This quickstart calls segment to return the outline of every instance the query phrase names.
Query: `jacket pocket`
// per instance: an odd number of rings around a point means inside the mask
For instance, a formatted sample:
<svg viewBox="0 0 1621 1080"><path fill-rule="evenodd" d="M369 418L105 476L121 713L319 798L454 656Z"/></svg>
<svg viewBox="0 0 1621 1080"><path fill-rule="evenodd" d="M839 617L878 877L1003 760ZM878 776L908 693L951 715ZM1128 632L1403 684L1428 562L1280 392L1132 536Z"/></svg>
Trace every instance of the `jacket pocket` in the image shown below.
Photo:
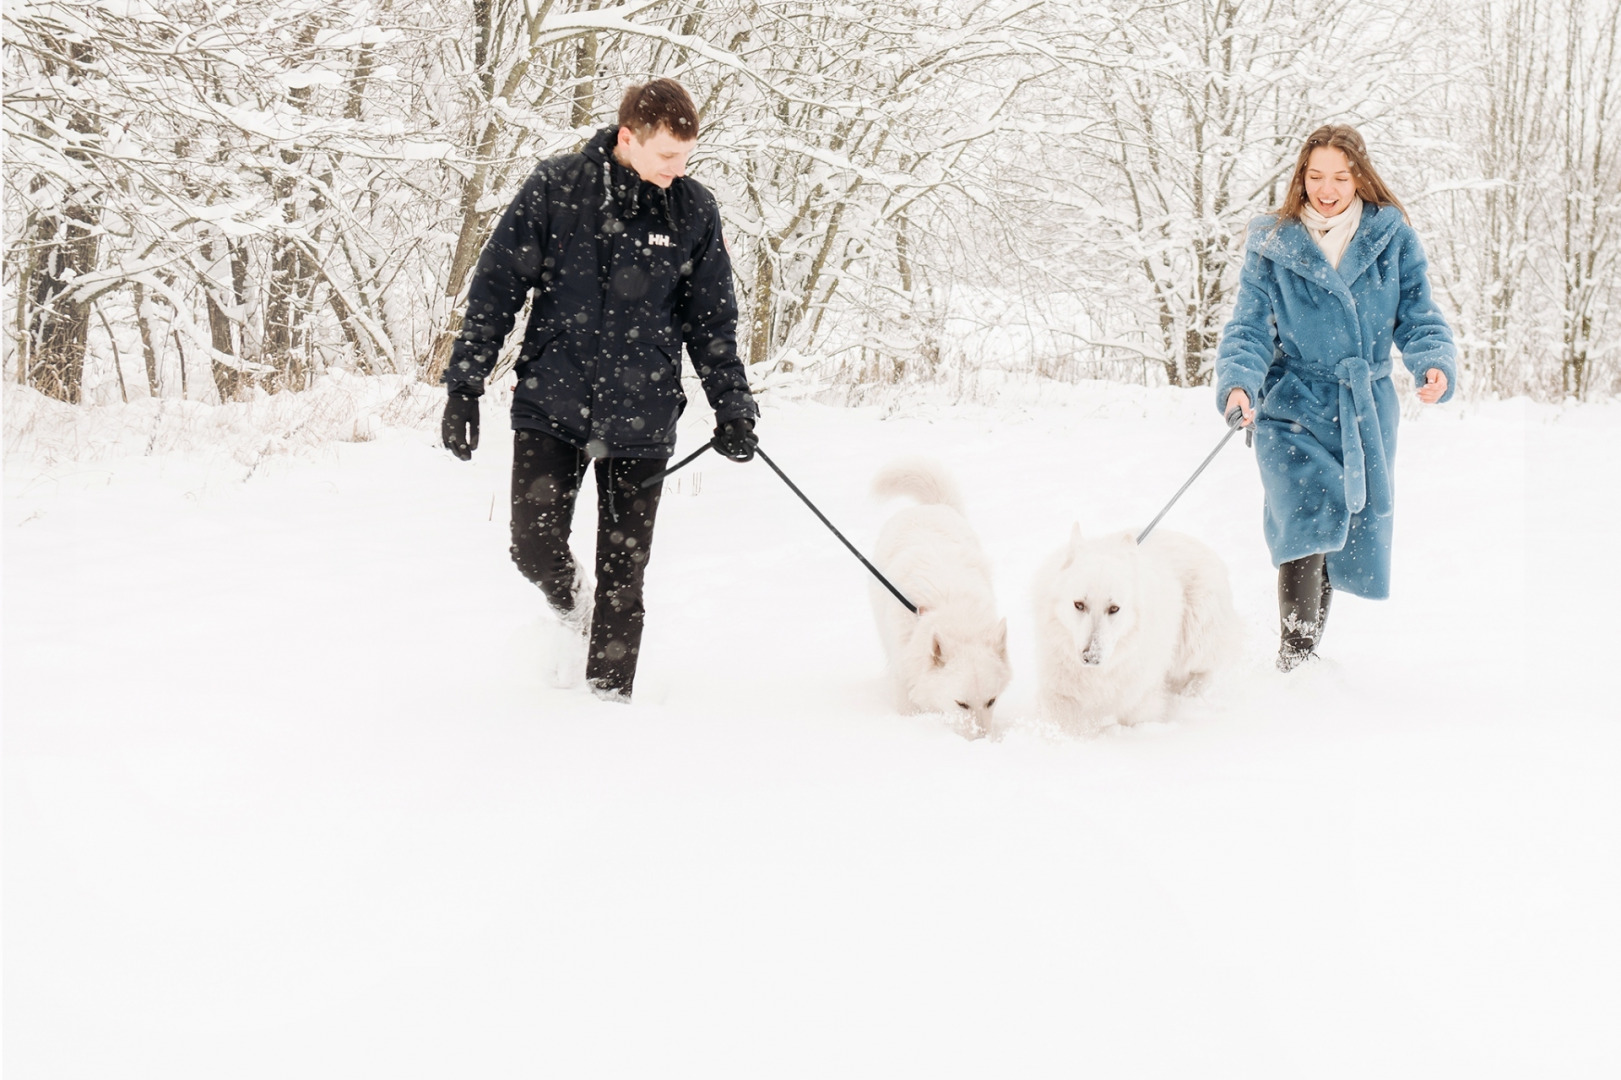
<svg viewBox="0 0 1621 1080"><path fill-rule="evenodd" d="M542 358L547 348L559 338L561 332L553 326L537 326L532 323L527 329L516 367L521 377L524 373L525 367Z"/></svg>
<svg viewBox="0 0 1621 1080"><path fill-rule="evenodd" d="M673 441L676 423L685 407L686 399L680 385L677 349L656 341L632 340L604 359L609 369L598 403L598 419L603 434L610 446L637 447L664 445Z"/></svg>
<svg viewBox="0 0 1621 1080"><path fill-rule="evenodd" d="M526 341L516 372L515 398L524 401L565 430L584 435L589 429L590 378L583 364L571 353L563 336L553 331L549 336L538 337L534 343Z"/></svg>

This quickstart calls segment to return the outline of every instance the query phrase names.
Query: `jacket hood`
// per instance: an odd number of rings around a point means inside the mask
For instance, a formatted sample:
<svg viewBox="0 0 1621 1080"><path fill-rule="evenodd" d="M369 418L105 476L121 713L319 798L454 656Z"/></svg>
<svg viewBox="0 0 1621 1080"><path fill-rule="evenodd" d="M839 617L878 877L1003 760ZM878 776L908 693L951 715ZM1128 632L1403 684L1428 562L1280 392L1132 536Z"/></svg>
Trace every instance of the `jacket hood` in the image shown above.
<svg viewBox="0 0 1621 1080"><path fill-rule="evenodd" d="M612 149L617 143L618 126L610 126L598 130L581 149L581 153L599 166L603 161L612 161Z"/></svg>
<svg viewBox="0 0 1621 1080"><path fill-rule="evenodd" d="M668 190L641 179L635 171L619 163L612 152L618 141L618 125L600 129L580 151L601 173L604 190L602 208L612 219L633 219L644 210L660 215L675 228ZM682 183L680 177L671 185Z"/></svg>

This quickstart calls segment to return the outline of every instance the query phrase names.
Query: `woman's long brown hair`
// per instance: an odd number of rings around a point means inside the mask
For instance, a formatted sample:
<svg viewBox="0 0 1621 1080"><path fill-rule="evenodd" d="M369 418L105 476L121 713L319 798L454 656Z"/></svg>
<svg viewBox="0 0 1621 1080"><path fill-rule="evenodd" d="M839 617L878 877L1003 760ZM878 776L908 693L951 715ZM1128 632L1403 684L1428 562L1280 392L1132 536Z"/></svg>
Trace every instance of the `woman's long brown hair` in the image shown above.
<svg viewBox="0 0 1621 1080"><path fill-rule="evenodd" d="M1306 203L1305 174L1312 151L1323 146L1336 148L1346 156L1358 195L1366 202L1378 205L1394 205L1408 219L1405 208L1383 181L1371 163L1363 139L1354 127L1347 125L1325 125L1310 133L1300 151L1283 203L1276 212L1279 223L1291 218L1298 219Z"/></svg>

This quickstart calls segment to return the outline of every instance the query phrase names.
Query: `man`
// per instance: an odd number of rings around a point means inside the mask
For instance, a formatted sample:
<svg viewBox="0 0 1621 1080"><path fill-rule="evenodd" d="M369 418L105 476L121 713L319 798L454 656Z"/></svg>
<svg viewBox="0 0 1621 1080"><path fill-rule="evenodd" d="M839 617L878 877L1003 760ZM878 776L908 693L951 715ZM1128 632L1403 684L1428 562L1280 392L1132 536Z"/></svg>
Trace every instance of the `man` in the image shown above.
<svg viewBox="0 0 1621 1080"><path fill-rule="evenodd" d="M680 385L680 348L684 343L716 416L715 447L728 458L747 462L754 455L756 407L736 350L736 304L717 202L708 190L683 176L699 132L698 112L686 91L673 80L657 79L626 91L616 126L600 130L580 152L543 160L502 216L480 257L470 284L466 316L444 377L449 392L441 431L445 446L465 461L478 443L478 398L517 313L532 291L532 312L518 361L513 406L512 557L525 576L539 586L586 660L585 677L599 697L630 700L644 621L642 588L661 487L640 485L663 469L673 451L677 422L686 401ZM598 517L594 599L568 547L573 509L586 464L595 461Z"/></svg>

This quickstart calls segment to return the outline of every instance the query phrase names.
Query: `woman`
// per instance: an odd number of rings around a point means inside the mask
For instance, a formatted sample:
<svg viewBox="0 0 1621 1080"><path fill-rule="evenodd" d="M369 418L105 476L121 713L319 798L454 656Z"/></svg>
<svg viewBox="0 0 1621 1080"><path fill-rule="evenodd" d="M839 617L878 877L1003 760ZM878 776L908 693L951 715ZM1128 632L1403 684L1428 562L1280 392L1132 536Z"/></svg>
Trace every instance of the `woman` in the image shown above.
<svg viewBox="0 0 1621 1080"><path fill-rule="evenodd" d="M1418 383L1418 398L1427 404L1448 400L1456 387L1455 348L1445 320L1431 298L1422 248L1400 204L1373 169L1361 136L1350 126L1329 125L1312 132L1302 148L1281 208L1252 222L1235 310L1223 333L1216 365L1218 400L1225 413L1240 409L1244 425L1253 425L1265 496L1264 533L1279 574L1280 670L1289 671L1315 653L1334 588L1377 600L1388 596L1393 504L1392 470L1399 405L1390 377L1392 342Z"/></svg>

